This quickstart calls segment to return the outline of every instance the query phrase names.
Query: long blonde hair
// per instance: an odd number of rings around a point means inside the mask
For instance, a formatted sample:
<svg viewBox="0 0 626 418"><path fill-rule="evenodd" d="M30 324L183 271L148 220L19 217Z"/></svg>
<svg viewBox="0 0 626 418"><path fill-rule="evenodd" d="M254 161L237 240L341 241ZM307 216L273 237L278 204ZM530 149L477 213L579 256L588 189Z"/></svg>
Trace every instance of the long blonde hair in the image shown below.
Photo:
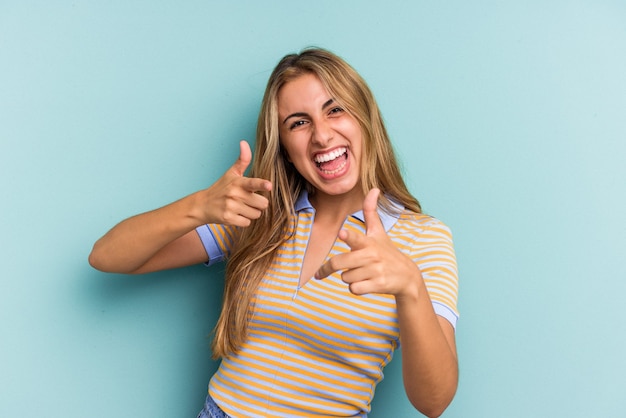
<svg viewBox="0 0 626 418"><path fill-rule="evenodd" d="M223 307L214 331L213 354L215 358L226 357L237 352L247 338L247 327L254 310L253 302L254 296L279 247L287 237L294 233L295 225L294 202L305 188L315 193L287 159L280 145L277 98L281 87L304 74L316 74L335 101L357 120L362 130L363 144L361 182L364 194L373 188L381 189L380 203L384 210L391 212L394 208L388 198L417 213L422 212L419 203L409 192L400 173L396 158L379 110L373 95L362 77L340 57L324 49L308 48L299 53L285 56L277 65L269 78L258 119L255 151L250 176L270 180L274 190L264 194L269 200L269 207L260 218L252 222L250 226L239 230L227 265Z"/></svg>

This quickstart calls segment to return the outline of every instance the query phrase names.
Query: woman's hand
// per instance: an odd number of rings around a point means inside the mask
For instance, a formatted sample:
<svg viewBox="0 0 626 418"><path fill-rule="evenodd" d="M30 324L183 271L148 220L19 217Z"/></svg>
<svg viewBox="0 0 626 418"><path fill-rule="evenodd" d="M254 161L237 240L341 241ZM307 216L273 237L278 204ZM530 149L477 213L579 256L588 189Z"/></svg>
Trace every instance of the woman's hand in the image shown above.
<svg viewBox="0 0 626 418"><path fill-rule="evenodd" d="M377 204L380 190L372 189L365 197L363 205L363 211L366 229L366 233L362 234L358 232L342 229L339 233L338 237L349 245L351 251L333 257L320 267L315 276L319 280L337 271L344 271L341 275L343 281L348 284L351 292L358 295L370 293L377 293L390 294L400 298L404 295L416 296L421 275L420 271L413 261L399 250L388 237L377 212Z"/></svg>
<svg viewBox="0 0 626 418"><path fill-rule="evenodd" d="M244 177L244 174L252 159L252 155L250 147L246 141L240 141L240 154L238 160L226 171L222 177L206 190L200 193L200 203L197 207L199 213L198 218L199 224L215 223L245 227L250 225L251 221L260 217L262 213L268 206L268 199L256 192L269 192L272 188L271 182L264 179Z"/></svg>

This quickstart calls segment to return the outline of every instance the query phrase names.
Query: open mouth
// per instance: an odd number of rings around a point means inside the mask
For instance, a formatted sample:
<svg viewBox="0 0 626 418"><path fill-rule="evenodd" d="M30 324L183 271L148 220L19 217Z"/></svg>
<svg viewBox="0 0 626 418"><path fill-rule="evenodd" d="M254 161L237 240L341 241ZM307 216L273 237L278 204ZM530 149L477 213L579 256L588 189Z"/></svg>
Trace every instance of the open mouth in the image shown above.
<svg viewBox="0 0 626 418"><path fill-rule="evenodd" d="M343 169L346 165L348 156L346 147L340 147L325 153L321 153L314 156L314 161L318 169L325 174L330 175L337 173Z"/></svg>

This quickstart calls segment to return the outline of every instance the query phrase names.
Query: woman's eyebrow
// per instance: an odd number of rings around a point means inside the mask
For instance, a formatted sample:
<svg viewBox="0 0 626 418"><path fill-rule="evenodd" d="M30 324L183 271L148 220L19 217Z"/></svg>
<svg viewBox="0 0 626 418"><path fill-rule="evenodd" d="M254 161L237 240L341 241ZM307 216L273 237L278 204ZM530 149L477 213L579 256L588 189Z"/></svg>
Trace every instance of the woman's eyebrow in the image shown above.
<svg viewBox="0 0 626 418"><path fill-rule="evenodd" d="M330 99L323 104L322 109L323 110L334 103L334 99L332 98Z"/></svg>
<svg viewBox="0 0 626 418"><path fill-rule="evenodd" d="M291 114L284 119L283 124L285 124L290 118L295 117L307 117L308 115L307 113L303 112L297 112L292 114ZM326 109L328 107L334 103L334 99L331 98L322 105L322 110Z"/></svg>

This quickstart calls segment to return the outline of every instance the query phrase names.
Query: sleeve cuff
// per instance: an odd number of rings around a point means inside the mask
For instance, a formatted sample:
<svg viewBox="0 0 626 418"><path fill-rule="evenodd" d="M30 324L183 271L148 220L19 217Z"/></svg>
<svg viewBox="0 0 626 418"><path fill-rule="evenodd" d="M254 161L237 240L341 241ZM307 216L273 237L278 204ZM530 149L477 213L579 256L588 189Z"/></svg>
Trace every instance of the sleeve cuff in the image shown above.
<svg viewBox="0 0 626 418"><path fill-rule="evenodd" d="M197 232L206 251L209 258L208 262L204 263L207 267L215 263L220 262L224 259L224 255L221 249L218 247L217 242L213 234L208 225L203 225L196 228Z"/></svg>
<svg viewBox="0 0 626 418"><path fill-rule="evenodd" d="M459 317L457 313L447 306L438 302L432 302L434 310L437 315L442 317L449 321L456 331L457 322Z"/></svg>

